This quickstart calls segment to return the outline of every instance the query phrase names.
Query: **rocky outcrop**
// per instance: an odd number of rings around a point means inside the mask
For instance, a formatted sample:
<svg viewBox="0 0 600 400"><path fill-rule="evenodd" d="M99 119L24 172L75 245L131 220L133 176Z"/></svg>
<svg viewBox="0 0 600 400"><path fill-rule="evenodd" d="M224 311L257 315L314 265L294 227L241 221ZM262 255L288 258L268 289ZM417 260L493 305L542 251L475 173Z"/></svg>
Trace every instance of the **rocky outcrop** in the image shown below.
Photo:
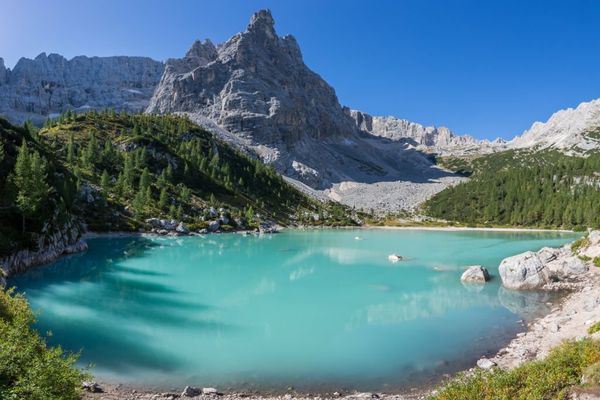
<svg viewBox="0 0 600 400"><path fill-rule="evenodd" d="M600 129L600 98L587 102L583 102L575 108L569 108L555 112L546 122L536 122L525 132L508 143L508 148L534 148L538 149L553 148L568 153L584 153L592 149L600 149L600 137L598 133Z"/></svg>
<svg viewBox="0 0 600 400"><path fill-rule="evenodd" d="M0 115L6 116L12 123L21 123L28 119L38 124L49 118L69 110L110 109L139 112L145 109L162 74L164 67L163 63L144 57L91 57L79 56L67 61L62 55L42 53L34 59L21 58L12 70L6 70L0 60Z"/></svg>
<svg viewBox="0 0 600 400"><path fill-rule="evenodd" d="M536 253L529 251L527 252L506 258L502 261L499 267L499 271L504 287L511 289L522 290L526 290L539 289L550 282L550 272L548 268L540 259Z"/></svg>
<svg viewBox="0 0 600 400"><path fill-rule="evenodd" d="M592 231L583 241L584 245L578 249L574 255L569 245L557 248L544 247L536 253L530 251L504 259L500 265L499 270L502 281L504 287L518 290L541 289L568 289L576 286L590 269L586 261L593 258L586 254L600 254L600 231Z"/></svg>
<svg viewBox="0 0 600 400"><path fill-rule="evenodd" d="M471 266L467 268L461 277L461 282L469 284L483 284L490 280L489 272L485 267L478 265L474 265L476 266Z"/></svg>
<svg viewBox="0 0 600 400"><path fill-rule="evenodd" d="M491 152L504 143L503 139L497 139L492 142L485 140L478 140L471 136L467 135L460 136L453 133L450 129L443 127L424 126L414 122L390 116L385 117L372 115L356 110L345 109L347 113L353 118L358 128L362 131L372 135L396 141L404 141L422 150L442 154L451 154L455 155L462 154Z"/></svg>
<svg viewBox="0 0 600 400"><path fill-rule="evenodd" d="M54 261L63 254L71 254L87 250L87 243L82 239L83 227L78 221L73 218L69 218L59 226L47 224L42 231L37 241L37 250L26 249L18 251L4 258L0 259L0 275L7 277L24 272L29 269L36 266Z"/></svg>

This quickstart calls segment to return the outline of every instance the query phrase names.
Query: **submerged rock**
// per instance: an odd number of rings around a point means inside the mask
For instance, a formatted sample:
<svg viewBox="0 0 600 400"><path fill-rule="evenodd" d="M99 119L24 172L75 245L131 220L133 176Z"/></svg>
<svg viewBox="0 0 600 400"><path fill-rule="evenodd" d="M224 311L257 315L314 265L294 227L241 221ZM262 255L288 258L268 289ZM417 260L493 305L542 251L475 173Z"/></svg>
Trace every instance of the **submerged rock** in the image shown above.
<svg viewBox="0 0 600 400"><path fill-rule="evenodd" d="M468 267L461 277L461 282L465 283L482 284L490 280L490 277L487 269L480 265L476 265Z"/></svg>
<svg viewBox="0 0 600 400"><path fill-rule="evenodd" d="M531 251L506 258L502 261L499 267L499 271L502 282L506 288L518 290L527 290L538 289L549 283L551 274L547 266L542 262L537 254Z"/></svg>

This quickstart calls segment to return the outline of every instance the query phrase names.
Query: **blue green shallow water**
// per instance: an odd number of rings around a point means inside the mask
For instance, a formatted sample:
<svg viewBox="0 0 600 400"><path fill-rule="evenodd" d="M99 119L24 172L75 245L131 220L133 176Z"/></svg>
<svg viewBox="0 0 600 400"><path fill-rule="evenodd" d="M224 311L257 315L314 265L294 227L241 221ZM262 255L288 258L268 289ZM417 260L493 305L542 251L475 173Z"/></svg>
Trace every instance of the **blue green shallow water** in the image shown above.
<svg viewBox="0 0 600 400"><path fill-rule="evenodd" d="M291 231L271 236L212 235L204 237L157 238L99 238L89 240L89 252L67 257L14 279L10 283L26 294L34 309L41 311L38 330L54 332L50 342L81 353L81 364L94 363L93 372L101 379L142 386L167 387L189 384L277 389L292 386L303 390L343 388L382 390L412 386L471 365L480 355L496 351L522 328L518 321L545 312L551 299L542 293L515 293L501 288L497 267L503 257L549 245L558 246L573 240L574 235L549 233L460 232L385 230L322 230L313 231ZM483 287L462 286L459 279L465 265L482 264L489 269L494 279ZM392 265L386 257L395 252L409 259Z"/></svg>

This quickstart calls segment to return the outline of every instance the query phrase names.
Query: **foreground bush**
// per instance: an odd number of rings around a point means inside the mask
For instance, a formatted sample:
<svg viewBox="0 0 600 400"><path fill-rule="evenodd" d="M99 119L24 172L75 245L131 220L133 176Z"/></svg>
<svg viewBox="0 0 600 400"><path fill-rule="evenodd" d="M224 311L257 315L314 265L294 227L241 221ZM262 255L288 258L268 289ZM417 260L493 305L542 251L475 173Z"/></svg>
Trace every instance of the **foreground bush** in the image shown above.
<svg viewBox="0 0 600 400"><path fill-rule="evenodd" d="M529 362L515 369L507 371L503 370L484 371L479 369L471 376L463 375L443 386L436 395L430 397L430 400L524 400L547 399L564 399L571 387L580 384L582 376L588 367L600 361L600 341L585 340L575 342L567 342L553 350L544 360Z"/></svg>
<svg viewBox="0 0 600 400"><path fill-rule="evenodd" d="M59 399L63 400L79 399L81 384L86 374L73 367L77 355L66 354L60 347L48 347L43 339L31 326L35 321L34 316L27 302L23 296L0 288L0 400L11 399L46 400Z"/></svg>

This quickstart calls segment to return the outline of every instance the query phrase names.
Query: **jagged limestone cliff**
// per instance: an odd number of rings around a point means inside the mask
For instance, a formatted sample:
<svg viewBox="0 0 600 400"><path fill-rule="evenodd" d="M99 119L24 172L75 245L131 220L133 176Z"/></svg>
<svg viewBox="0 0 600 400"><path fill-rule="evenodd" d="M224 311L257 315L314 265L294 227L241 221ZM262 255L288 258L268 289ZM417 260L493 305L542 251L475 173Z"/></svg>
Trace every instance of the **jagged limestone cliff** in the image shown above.
<svg viewBox="0 0 600 400"><path fill-rule="evenodd" d="M145 109L164 68L164 64L146 57L91 57L79 56L69 60L60 55L42 53L34 59L21 58L12 70L6 69L0 58L0 116L4 116L14 123L21 123L28 119L39 125L48 118L69 110L107 109L107 108L132 112L139 112Z"/></svg>

